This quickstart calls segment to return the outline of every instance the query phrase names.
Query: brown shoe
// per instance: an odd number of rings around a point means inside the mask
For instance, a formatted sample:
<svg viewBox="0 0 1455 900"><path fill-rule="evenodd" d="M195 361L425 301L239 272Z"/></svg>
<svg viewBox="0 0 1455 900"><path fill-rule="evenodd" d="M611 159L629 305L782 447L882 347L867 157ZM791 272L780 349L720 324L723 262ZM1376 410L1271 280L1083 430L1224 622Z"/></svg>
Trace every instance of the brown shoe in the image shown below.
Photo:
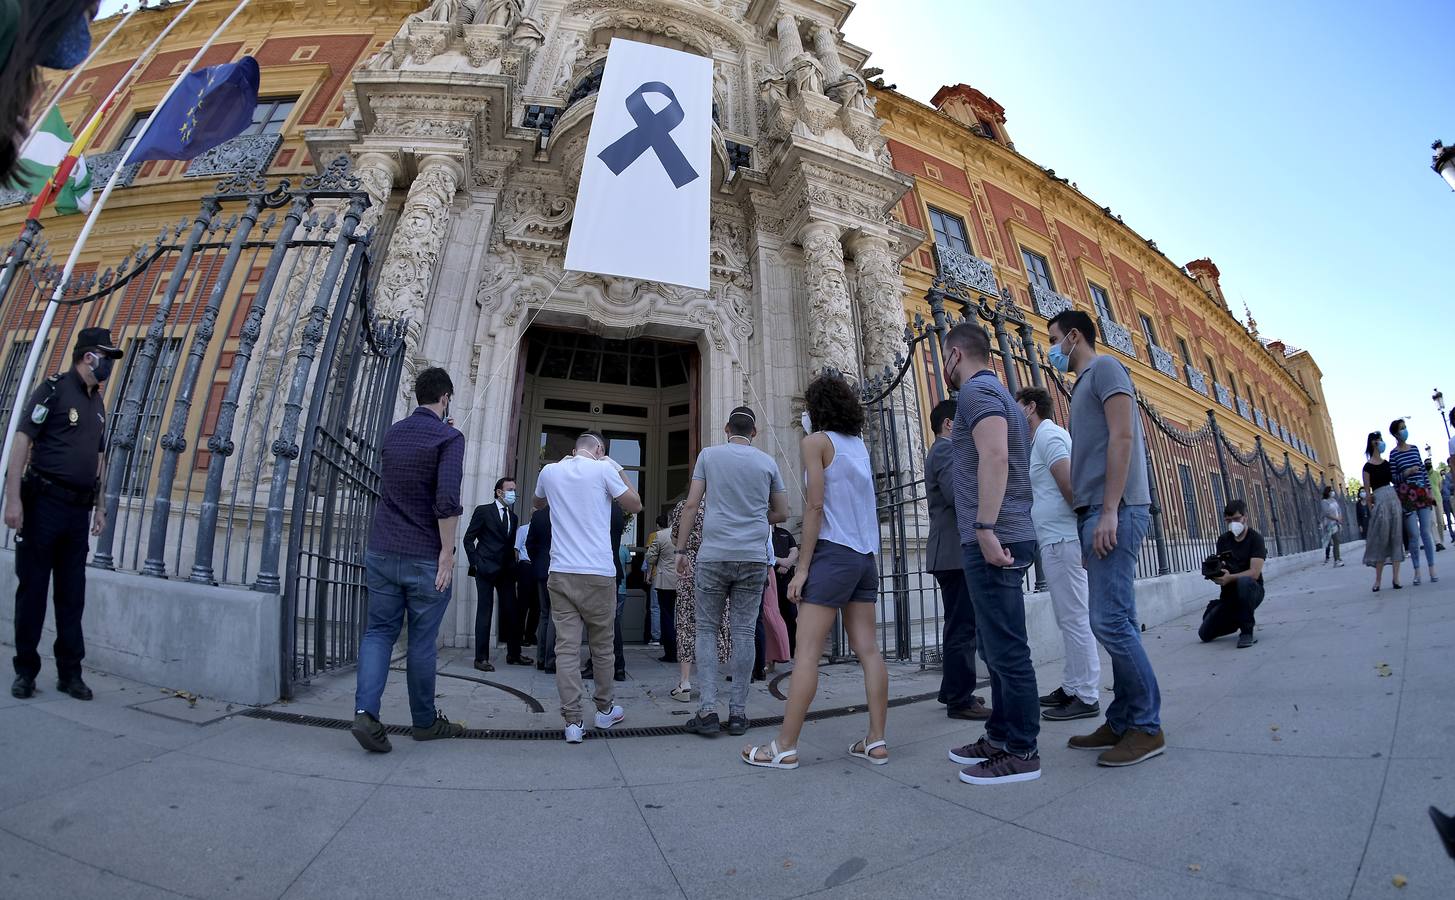
<svg viewBox="0 0 1455 900"><path fill-rule="evenodd" d="M1117 746L1122 738L1111 727L1108 723L1104 722L1090 735L1074 736L1068 740L1068 747L1073 749L1092 750L1109 750Z"/></svg>
<svg viewBox="0 0 1455 900"><path fill-rule="evenodd" d="M1100 755L1097 761L1098 765L1109 767L1123 767L1137 764L1163 753L1165 748L1165 740L1162 732L1152 735L1136 729L1128 729L1116 746Z"/></svg>
<svg viewBox="0 0 1455 900"><path fill-rule="evenodd" d="M973 720L988 720L991 715L991 709L982 698L977 696L972 698L972 702L969 706L952 708L947 709L947 716L952 719Z"/></svg>

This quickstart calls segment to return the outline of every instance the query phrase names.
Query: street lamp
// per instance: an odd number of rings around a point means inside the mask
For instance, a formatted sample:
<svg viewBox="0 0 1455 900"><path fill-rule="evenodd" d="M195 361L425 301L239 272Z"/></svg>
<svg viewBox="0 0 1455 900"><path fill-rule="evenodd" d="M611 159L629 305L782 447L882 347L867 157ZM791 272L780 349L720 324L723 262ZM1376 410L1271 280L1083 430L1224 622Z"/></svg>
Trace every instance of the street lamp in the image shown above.
<svg viewBox="0 0 1455 900"><path fill-rule="evenodd" d="M1444 179L1451 189L1455 191L1455 147L1446 147L1438 140L1431 145L1431 149L1435 151L1432 161L1432 169Z"/></svg>
<svg viewBox="0 0 1455 900"><path fill-rule="evenodd" d="M1450 424L1447 414L1442 392L1437 388L1435 388L1431 398L1436 405L1447 434L1447 441L1451 439Z"/></svg>

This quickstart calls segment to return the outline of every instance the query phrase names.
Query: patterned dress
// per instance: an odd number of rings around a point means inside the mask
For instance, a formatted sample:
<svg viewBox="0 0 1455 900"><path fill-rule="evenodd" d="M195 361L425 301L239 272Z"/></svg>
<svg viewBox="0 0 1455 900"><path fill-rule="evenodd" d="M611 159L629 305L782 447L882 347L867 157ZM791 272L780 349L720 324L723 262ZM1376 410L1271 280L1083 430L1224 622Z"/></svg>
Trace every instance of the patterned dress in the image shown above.
<svg viewBox="0 0 1455 900"><path fill-rule="evenodd" d="M688 562L686 578L679 578L677 597L674 610L676 623L679 661L691 664L696 662L695 646L696 632L694 574L696 556L701 540L706 500L699 504L696 518L684 554ZM727 664L731 655L731 639L727 604L724 604L724 613L718 629L717 644L719 664ZM669 534L676 535L686 501L679 501L669 515Z"/></svg>

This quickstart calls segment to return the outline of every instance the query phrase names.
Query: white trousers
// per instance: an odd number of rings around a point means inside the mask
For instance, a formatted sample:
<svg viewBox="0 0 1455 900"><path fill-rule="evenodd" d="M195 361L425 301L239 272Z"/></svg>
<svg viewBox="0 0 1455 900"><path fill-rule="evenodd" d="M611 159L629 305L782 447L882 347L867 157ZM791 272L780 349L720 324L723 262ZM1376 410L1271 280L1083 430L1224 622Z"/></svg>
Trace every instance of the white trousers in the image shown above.
<svg viewBox="0 0 1455 900"><path fill-rule="evenodd" d="M1057 624L1062 632L1065 651L1062 688L1087 704L1097 703L1099 697L1100 662L1096 643L1089 624L1088 587L1087 574L1082 564L1082 551L1079 540L1069 540L1039 547Z"/></svg>

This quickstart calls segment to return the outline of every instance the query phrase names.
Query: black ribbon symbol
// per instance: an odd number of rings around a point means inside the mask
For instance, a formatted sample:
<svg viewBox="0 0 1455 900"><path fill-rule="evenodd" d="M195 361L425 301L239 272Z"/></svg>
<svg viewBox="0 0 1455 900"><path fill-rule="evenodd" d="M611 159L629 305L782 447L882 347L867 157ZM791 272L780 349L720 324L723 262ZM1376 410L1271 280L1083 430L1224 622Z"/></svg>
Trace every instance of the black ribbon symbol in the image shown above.
<svg viewBox="0 0 1455 900"><path fill-rule="evenodd" d="M648 82L643 84L625 99L625 107L637 126L601 152L598 157L615 175L619 175L649 149L654 152L676 188L680 188L699 177L669 133L684 121L685 113L671 88L662 82ZM658 93L668 98L671 103L659 112L653 112L643 97L648 93Z"/></svg>

